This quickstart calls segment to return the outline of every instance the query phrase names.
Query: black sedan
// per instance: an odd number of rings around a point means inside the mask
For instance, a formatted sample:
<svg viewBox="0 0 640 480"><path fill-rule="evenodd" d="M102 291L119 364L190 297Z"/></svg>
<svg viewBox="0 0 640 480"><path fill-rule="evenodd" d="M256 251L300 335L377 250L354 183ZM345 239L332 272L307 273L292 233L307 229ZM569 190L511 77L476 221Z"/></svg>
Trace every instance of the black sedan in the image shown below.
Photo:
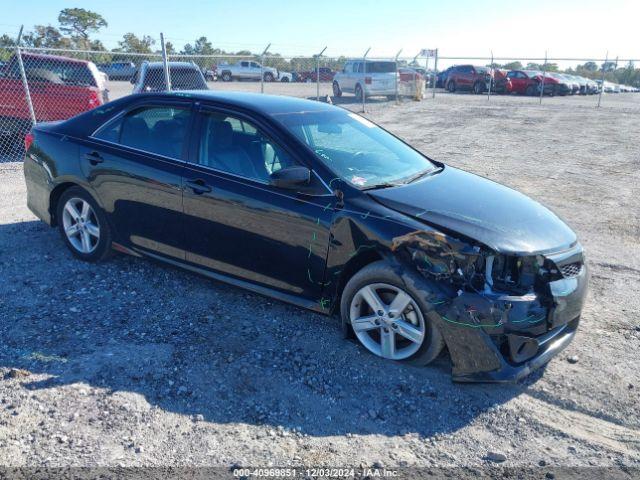
<svg viewBox="0 0 640 480"><path fill-rule="evenodd" d="M24 166L30 210L47 223L58 227L72 254L83 261L103 261L113 250L164 262L319 312L340 314L345 335L358 339L367 350L381 357L426 365L448 347L455 381L506 381L521 378L562 350L572 340L580 318L588 274L576 235L552 212L518 192L428 158L365 118L331 105L293 98L253 94L194 92L131 95L60 123L38 124L26 138L27 150Z"/></svg>

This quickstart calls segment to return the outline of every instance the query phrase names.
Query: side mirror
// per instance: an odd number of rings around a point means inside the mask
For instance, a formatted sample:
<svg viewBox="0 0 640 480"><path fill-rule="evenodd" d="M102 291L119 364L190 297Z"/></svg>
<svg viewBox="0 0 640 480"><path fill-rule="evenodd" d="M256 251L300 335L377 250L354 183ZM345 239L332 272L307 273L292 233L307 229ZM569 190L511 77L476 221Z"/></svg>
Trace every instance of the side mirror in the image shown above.
<svg viewBox="0 0 640 480"><path fill-rule="evenodd" d="M270 185L281 188L292 189L310 183L310 170L306 167L298 166L289 167L283 168L275 172L270 175Z"/></svg>

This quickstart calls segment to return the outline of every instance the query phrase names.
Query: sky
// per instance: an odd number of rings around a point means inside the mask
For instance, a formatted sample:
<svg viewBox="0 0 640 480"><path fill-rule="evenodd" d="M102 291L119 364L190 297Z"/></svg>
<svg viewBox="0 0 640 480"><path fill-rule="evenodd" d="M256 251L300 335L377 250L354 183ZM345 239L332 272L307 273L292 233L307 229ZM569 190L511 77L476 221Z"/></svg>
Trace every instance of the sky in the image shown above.
<svg viewBox="0 0 640 480"><path fill-rule="evenodd" d="M245 49L260 53L269 42L272 51L288 55L312 55L327 46L326 56L360 56L371 46L370 57L392 57L402 48L402 56L413 56L422 48L438 48L441 56L490 56L515 58L544 57L546 51L550 57L603 58L608 50L610 58L640 58L640 43L637 31L640 15L640 0L573 0L497 1L459 0L455 2L422 0L269 0L185 0L168 2L144 0L0 0L3 14L0 18L0 32L15 36L22 23L27 31L37 24L57 25L58 11L68 7L80 7L95 11L104 16L109 26L93 37L101 39L107 48L113 48L126 32L158 38L161 31L178 48L204 34L217 47L230 51Z"/></svg>

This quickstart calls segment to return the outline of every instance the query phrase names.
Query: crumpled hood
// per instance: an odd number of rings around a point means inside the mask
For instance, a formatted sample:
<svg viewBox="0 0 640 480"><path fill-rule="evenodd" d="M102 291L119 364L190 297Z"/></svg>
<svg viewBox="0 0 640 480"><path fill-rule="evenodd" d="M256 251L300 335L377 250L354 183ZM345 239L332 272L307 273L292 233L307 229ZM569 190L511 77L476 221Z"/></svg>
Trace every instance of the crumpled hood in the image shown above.
<svg viewBox="0 0 640 480"><path fill-rule="evenodd" d="M566 249L577 240L575 233L556 215L545 207L519 192L484 178L446 165L443 171L407 185L366 192L385 206L404 214L417 218L437 227L441 227L461 234L476 240L501 253L541 253Z"/></svg>

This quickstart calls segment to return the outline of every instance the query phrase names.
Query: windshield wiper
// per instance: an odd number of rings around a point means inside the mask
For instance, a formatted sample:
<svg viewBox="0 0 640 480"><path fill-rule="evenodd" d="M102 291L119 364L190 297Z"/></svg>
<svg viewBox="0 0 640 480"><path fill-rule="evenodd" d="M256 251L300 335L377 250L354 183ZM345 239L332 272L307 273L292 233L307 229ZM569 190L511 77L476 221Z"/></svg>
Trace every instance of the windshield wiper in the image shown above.
<svg viewBox="0 0 640 480"><path fill-rule="evenodd" d="M362 186L361 191L365 191L374 189L378 189L396 187L402 185L401 183L384 182L382 183L376 184L368 186L363 187Z"/></svg>
<svg viewBox="0 0 640 480"><path fill-rule="evenodd" d="M408 184L418 180L419 179L425 176L438 171L442 170L442 167L436 167L434 168L426 169L419 172L409 177L402 182L402 184Z"/></svg>

